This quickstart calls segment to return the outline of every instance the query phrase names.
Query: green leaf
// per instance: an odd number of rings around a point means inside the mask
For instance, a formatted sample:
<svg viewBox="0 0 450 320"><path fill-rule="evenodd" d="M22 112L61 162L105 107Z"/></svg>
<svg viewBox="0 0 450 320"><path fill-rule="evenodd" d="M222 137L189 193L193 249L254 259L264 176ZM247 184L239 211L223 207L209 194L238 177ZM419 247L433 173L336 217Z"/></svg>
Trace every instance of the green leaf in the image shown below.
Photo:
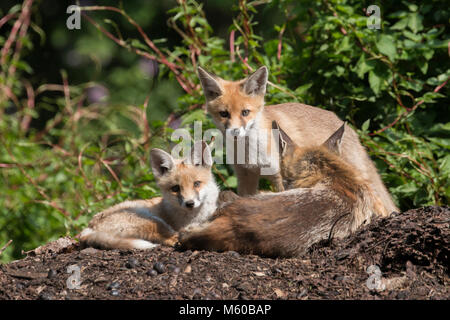
<svg viewBox="0 0 450 320"><path fill-rule="evenodd" d="M369 83L372 90L375 94L375 95L379 95L379 94L381 90L382 80L372 69L369 73Z"/></svg>
<svg viewBox="0 0 450 320"><path fill-rule="evenodd" d="M237 186L237 178L234 176L229 176L226 180L227 185L231 188L236 188Z"/></svg>
<svg viewBox="0 0 450 320"><path fill-rule="evenodd" d="M396 47L394 39L391 36L387 35L381 35L379 40L376 44L377 47L380 52L385 55L388 56L389 60L394 61L396 57L397 52L396 51Z"/></svg>
<svg viewBox="0 0 450 320"><path fill-rule="evenodd" d="M310 88L312 87L313 83L308 83L306 84L305 84L296 88L295 90L295 94L301 96L302 96L307 93Z"/></svg>
<svg viewBox="0 0 450 320"><path fill-rule="evenodd" d="M422 97L417 100L424 100L425 103L433 103L437 102L434 100L438 98L442 98L446 97L442 94L437 92L428 92L424 94L423 97Z"/></svg>
<svg viewBox="0 0 450 320"><path fill-rule="evenodd" d="M404 18L400 20L392 26L389 28L392 30L401 30L406 28L408 24L409 20L408 18Z"/></svg>
<svg viewBox="0 0 450 320"><path fill-rule="evenodd" d="M205 121L206 117L204 111L200 109L199 109L197 110L196 110L183 116L181 125L184 126L187 124L190 124L194 122L195 121Z"/></svg>
<svg viewBox="0 0 450 320"><path fill-rule="evenodd" d="M440 166L439 167L440 172L442 176L450 176L450 154L449 154L444 157L442 162Z"/></svg>
<svg viewBox="0 0 450 320"><path fill-rule="evenodd" d="M131 46L132 46L139 49L147 50L150 48L140 41L136 39L131 39L130 42Z"/></svg>
<svg viewBox="0 0 450 320"><path fill-rule="evenodd" d="M363 123L361 128L363 132L368 132L368 130L370 123L371 119L370 118Z"/></svg>
<svg viewBox="0 0 450 320"><path fill-rule="evenodd" d="M419 64L419 67L422 73L425 74L427 73L428 67L428 62L424 61L426 62L421 62L423 63Z"/></svg>
<svg viewBox="0 0 450 320"><path fill-rule="evenodd" d="M365 74L366 73L374 69L375 65L374 61L367 61L364 53L363 53L358 61L357 65L355 66L355 70L359 78L363 79Z"/></svg>
<svg viewBox="0 0 450 320"><path fill-rule="evenodd" d="M418 10L418 6L415 4L404 2L403 3L408 6L408 8L410 11L415 12Z"/></svg>
<svg viewBox="0 0 450 320"><path fill-rule="evenodd" d="M419 31L423 30L423 26L422 22L423 20L423 16L418 13L412 13L414 14L410 14L409 18L408 23L409 28L415 33L416 33Z"/></svg>

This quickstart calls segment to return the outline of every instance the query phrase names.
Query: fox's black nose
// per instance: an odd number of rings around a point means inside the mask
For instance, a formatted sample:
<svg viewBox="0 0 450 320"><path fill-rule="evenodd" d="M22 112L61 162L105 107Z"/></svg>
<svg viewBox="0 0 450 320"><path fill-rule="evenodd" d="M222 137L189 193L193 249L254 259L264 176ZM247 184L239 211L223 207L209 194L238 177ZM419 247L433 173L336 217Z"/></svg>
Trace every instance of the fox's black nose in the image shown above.
<svg viewBox="0 0 450 320"><path fill-rule="evenodd" d="M185 204L187 208L193 208L195 203L194 202L193 200L188 200L190 201L186 201Z"/></svg>

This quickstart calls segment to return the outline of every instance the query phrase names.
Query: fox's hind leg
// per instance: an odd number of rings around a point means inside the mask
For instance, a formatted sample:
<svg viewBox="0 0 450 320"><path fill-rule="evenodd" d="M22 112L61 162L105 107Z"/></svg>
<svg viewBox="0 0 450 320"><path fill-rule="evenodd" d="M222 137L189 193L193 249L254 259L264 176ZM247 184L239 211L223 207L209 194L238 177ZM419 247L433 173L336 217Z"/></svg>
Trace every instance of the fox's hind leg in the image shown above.
<svg viewBox="0 0 450 320"><path fill-rule="evenodd" d="M177 243L178 239L178 233L174 231L174 229L161 219L157 217L153 217L149 218L143 218L124 228L120 234L120 237L125 238L133 238L145 240L150 242L155 243L163 244L169 246L173 246Z"/></svg>

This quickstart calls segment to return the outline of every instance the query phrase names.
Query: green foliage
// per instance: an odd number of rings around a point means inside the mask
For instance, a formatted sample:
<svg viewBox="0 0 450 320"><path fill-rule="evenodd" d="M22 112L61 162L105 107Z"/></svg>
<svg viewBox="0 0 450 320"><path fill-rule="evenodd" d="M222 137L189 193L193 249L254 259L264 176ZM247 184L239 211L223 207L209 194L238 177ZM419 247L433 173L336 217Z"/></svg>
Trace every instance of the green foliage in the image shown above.
<svg viewBox="0 0 450 320"><path fill-rule="evenodd" d="M445 0L416 4L411 1L381 2L381 29L369 29L364 11L372 2L351 0L308 1L304 0L254 1L229 1L230 12L226 11L222 1L197 2L193 0L180 0L176 2L119 2L114 10L109 7L85 7L84 12L92 20L82 19L83 32L67 31L64 19L58 25L45 28L40 15L40 2L34 2L30 22L26 20L21 6L16 5L1 12L8 19L2 27L11 31L0 37L2 48L9 44L11 50L1 52L0 101L0 247L12 238L12 243L0 257L4 261L20 257L22 252L62 235L76 235L96 212L125 199L147 198L159 195L147 162L151 147L167 148L175 143L170 138L173 129L181 125L193 129L193 121L202 121L203 130L215 127L202 108L204 101L195 69L200 65L226 79L239 79L264 64L270 69L267 104L297 101L331 110L347 121L357 130L397 203L403 209L430 204L448 204L450 196L450 161L449 84L450 69L448 48L450 11ZM237 182L230 167L218 164L213 169L222 188L235 188ZM213 29L223 18L206 14L212 7L231 15L225 19L229 25L220 34ZM57 59L42 69L42 46L50 43ZM28 28L12 37L13 25L17 21ZM105 96L101 99L92 99L92 92ZM161 30L167 19L168 30ZM260 187L270 188L264 180ZM159 63L153 65L148 58Z"/></svg>

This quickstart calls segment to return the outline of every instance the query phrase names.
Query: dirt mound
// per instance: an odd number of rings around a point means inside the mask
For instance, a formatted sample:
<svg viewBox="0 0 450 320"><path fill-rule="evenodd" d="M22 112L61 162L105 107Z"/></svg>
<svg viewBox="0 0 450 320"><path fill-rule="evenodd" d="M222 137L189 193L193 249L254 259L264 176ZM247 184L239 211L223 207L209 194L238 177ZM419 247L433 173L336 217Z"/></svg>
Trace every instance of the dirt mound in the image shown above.
<svg viewBox="0 0 450 320"><path fill-rule="evenodd" d="M80 251L76 242L66 238L30 252L24 259L0 266L0 299L324 299L449 299L448 287L449 281L450 209L446 207L425 207L374 221L348 238L315 244L302 258L288 259L271 259L231 252L221 253L198 251L179 252L171 248L161 247L151 251L103 251L90 248Z"/></svg>

